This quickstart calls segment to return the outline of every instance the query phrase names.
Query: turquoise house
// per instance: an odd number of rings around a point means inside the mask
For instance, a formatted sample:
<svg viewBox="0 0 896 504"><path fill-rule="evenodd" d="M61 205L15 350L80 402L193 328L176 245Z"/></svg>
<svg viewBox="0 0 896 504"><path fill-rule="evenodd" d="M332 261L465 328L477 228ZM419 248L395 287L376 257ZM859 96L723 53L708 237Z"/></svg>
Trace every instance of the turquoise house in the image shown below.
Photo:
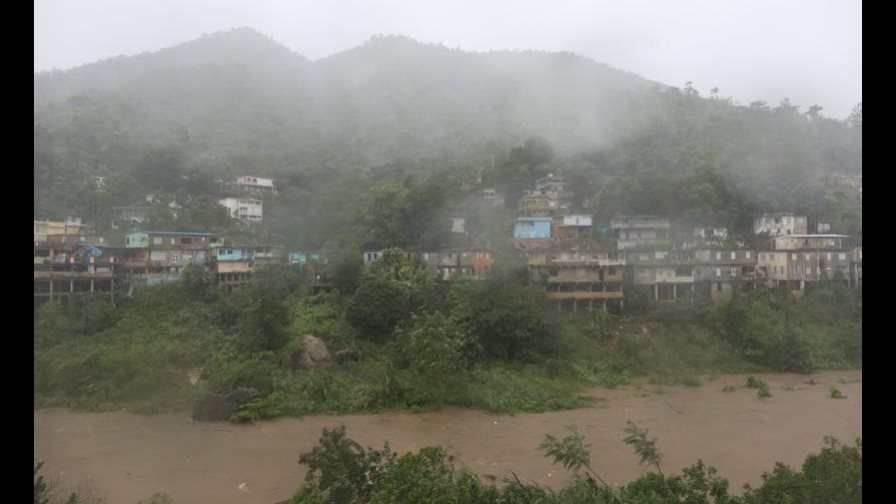
<svg viewBox="0 0 896 504"><path fill-rule="evenodd" d="M551 229L552 219L549 217L522 217L516 219L513 234L513 238L524 239L540 239L551 238Z"/></svg>

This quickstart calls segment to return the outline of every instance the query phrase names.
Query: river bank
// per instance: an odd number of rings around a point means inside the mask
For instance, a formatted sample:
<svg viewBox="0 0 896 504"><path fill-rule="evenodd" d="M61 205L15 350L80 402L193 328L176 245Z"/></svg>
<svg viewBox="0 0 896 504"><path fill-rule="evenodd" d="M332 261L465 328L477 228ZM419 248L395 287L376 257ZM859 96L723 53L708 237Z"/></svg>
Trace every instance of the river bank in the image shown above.
<svg viewBox="0 0 896 504"><path fill-rule="evenodd" d="M268 504L289 498L300 485L306 469L296 463L300 453L311 450L324 428L344 423L349 436L368 446L381 446L385 440L398 453L440 443L457 461L487 479L504 477L512 470L521 478L558 488L568 480L567 472L549 462L537 448L545 434L566 435L565 425L576 424L591 445L592 464L608 482L625 483L643 472L636 457L622 441L626 419L650 430L665 456L664 468L671 473L700 459L718 468L734 489L759 482L761 472L771 470L776 460L798 467L807 453L818 450L828 433L848 442L862 435L862 370L821 372L809 375L775 374L755 375L768 383L774 397L758 400L755 390L743 388L747 375L722 375L713 379L704 377L702 387L633 384L615 389L590 389L587 394L599 398L593 406L573 410L508 416L453 409L422 413L398 412L334 416L313 415L240 425L227 423L193 423L187 413L146 416L126 412L84 413L54 408L35 411L34 461L46 460L45 475L63 492L74 491L106 499L110 503L132 504L158 491L169 494L176 504L199 502ZM833 385L842 391L846 399L832 399L829 392ZM726 385L737 387L733 392L722 391Z"/></svg>

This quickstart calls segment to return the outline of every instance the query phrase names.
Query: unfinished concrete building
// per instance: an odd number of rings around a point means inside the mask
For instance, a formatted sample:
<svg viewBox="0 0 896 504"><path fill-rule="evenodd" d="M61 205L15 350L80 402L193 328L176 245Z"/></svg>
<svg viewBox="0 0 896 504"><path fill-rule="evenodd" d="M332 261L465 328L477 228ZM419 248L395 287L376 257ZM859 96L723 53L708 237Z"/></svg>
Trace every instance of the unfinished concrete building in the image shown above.
<svg viewBox="0 0 896 504"><path fill-rule="evenodd" d="M600 308L606 310L621 311L624 305L624 295L623 286L625 262L616 253L565 251L530 251L528 255L528 268L530 280L543 283L549 298L556 301L558 309L576 312L583 309Z"/></svg>
<svg viewBox="0 0 896 504"><path fill-rule="evenodd" d="M33 268L34 276L34 304L40 304L46 301L52 301L76 293L93 293L113 302L117 289L117 251L105 244L97 243L85 243L72 236L55 235L40 243L35 243Z"/></svg>
<svg viewBox="0 0 896 504"><path fill-rule="evenodd" d="M652 251L626 251L624 255L627 268L629 269L631 282L636 290L644 292L650 301L666 301L689 300L694 298L695 290L695 268L697 264L695 251L689 250L654 250Z"/></svg>
<svg viewBox="0 0 896 504"><path fill-rule="evenodd" d="M748 290L754 287L757 256L756 251L744 249L702 249L694 251L695 261L695 292L716 301L723 300L730 300L738 290Z"/></svg>

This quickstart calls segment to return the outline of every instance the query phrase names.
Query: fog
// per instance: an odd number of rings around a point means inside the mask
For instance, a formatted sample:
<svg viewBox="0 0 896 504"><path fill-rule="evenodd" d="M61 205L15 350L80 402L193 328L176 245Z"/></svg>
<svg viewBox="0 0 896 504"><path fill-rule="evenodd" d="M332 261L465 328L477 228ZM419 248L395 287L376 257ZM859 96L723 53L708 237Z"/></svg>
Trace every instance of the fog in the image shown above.
<svg viewBox="0 0 896 504"><path fill-rule="evenodd" d="M861 4L856 2L820 1L805 2L737 1L725 2L695 1L668 3L639 0L627 2L570 0L565 2L499 1L484 3L466 0L435 4L400 0L310 2L274 0L252 2L197 0L186 3L169 0L137 0L125 3L108 0L89 0L77 3L51 0L34 4L34 70L66 69L117 55L131 55L169 47L207 33L239 26L252 26L313 61L355 47L375 34L402 34L426 43L439 43L469 51L501 49L529 49L573 52L665 84L682 87L688 81L705 96L716 86L720 95L744 104L763 99L773 105L786 98L806 111L813 104L821 105L826 117L845 118L854 105L862 100L861 29Z"/></svg>

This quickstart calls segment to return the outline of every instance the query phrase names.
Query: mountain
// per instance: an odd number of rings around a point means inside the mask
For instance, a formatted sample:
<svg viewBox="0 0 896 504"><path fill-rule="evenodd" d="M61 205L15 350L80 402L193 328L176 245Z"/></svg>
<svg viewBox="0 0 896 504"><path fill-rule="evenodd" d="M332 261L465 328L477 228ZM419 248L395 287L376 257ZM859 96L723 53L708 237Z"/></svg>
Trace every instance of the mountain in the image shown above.
<svg viewBox="0 0 896 504"><path fill-rule="evenodd" d="M199 39L153 53L108 59L62 72L44 72L34 75L35 114L50 122L67 116L90 99L117 103L141 118L127 127L142 141L167 141L185 131L201 149L217 153L284 151L303 159L335 159L360 166L387 162L399 157L420 158L463 152L487 158L496 145L504 148L540 134L561 151L601 145L620 127L632 101L658 84L573 54L526 51L463 52L398 36L375 36L363 45L313 63L253 29L244 28L204 36Z"/></svg>

